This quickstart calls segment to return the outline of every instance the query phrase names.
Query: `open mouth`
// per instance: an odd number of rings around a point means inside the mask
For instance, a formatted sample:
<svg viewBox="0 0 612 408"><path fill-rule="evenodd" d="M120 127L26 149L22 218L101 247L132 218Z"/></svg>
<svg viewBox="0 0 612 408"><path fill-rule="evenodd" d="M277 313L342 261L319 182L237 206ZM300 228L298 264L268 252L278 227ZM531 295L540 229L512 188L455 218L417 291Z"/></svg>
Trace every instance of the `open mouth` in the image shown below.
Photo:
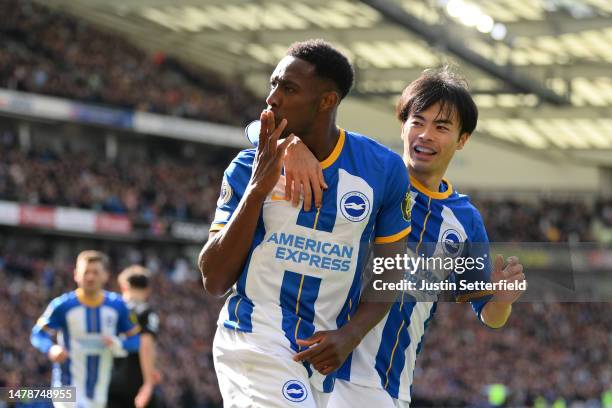
<svg viewBox="0 0 612 408"><path fill-rule="evenodd" d="M414 149L415 152L421 155L433 156L434 155L438 153L434 150L430 148L422 146L415 146Z"/></svg>

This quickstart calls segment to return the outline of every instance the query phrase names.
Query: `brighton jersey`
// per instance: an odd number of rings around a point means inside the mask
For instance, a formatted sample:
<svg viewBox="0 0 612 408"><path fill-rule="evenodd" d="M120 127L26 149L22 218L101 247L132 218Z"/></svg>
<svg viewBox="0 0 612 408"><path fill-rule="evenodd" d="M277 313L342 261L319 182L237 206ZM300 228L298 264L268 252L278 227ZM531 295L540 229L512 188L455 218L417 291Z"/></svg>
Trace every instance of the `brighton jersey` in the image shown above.
<svg viewBox="0 0 612 408"><path fill-rule="evenodd" d="M102 335L112 336L135 334L139 329L130 316L127 306L118 294L105 291L98 302L93 303L84 298L81 289L75 291L66 293L54 299L37 322L33 330L32 343L46 354L53 343L43 334L50 329L57 332L57 343L67 349L69 357L63 364L54 364L52 372L52 386L75 386L78 406L105 406L113 361L112 351L103 344Z"/></svg>
<svg viewBox="0 0 612 408"><path fill-rule="evenodd" d="M295 340L309 338L315 331L336 329L344 324L356 310L359 301L362 268L366 261L370 242L385 243L394 242L403 238L410 233L410 218L405 204L409 198L409 181L404 164L398 155L376 142L361 135L341 130L339 139L330 156L321 163L325 179L329 187L324 193L321 209L305 212L302 206L296 207L284 200L284 176L280 177L279 182L265 200L245 266L221 312L218 323L223 327L249 333L250 340L259 350L284 355L292 355L301 350ZM221 194L211 231L218 231L230 220L249 182L256 150L252 149L240 152L225 172ZM313 385L321 391L330 392L333 387L333 375L323 378L306 366Z"/></svg>
<svg viewBox="0 0 612 408"><path fill-rule="evenodd" d="M488 239L480 214L470 202L468 196L454 192L450 183L444 179L438 192L429 191L415 179L411 177L412 217L412 231L409 236L409 247L416 256L434 258L472 258L481 263L482 268L474 267L469 270L452 271L447 280L454 283L460 279L466 282L490 282L490 265ZM421 349L424 333L436 309L436 297L430 301L417 301L405 292L400 299L395 303L388 314L373 330L369 332L338 372L338 378L360 385L381 388L385 390L394 398L410 402L410 394L416 358ZM461 285L456 285L458 290L453 293L457 301L470 301L478 316L491 293L458 289Z"/></svg>

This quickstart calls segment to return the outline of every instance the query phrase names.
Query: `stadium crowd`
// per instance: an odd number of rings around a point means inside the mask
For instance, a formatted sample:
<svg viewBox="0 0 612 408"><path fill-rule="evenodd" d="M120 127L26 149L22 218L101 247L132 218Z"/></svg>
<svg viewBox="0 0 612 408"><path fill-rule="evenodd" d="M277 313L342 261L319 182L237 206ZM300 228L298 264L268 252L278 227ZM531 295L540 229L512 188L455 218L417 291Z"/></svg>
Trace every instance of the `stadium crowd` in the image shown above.
<svg viewBox="0 0 612 408"><path fill-rule="evenodd" d="M513 315L506 327L497 332L486 328L476 320L469 306L450 303L441 303L426 335L424 349L418 359L413 388L417 406L433 401L439 406L486 406L482 401L487 399L487 391L482 384L503 384L509 389L506 407L533 406L537 397L544 397L549 404L561 398L567 402L588 402L597 407L602 394L612 383L612 351L609 346L612 317L609 312L610 303L518 303L513 306Z"/></svg>
<svg viewBox="0 0 612 408"><path fill-rule="evenodd" d="M152 225L161 218L176 220L196 220L200 222L208 222L214 210L223 169L222 165L199 157L194 158L162 156L143 158L123 155L114 160L109 160L97 153L63 151L59 153L48 149L35 149L25 152L18 148L14 134L5 131L0 137L0 199L31 204L74 207L127 215L137 224ZM230 153L221 154L215 158L226 163L229 159Z"/></svg>
<svg viewBox="0 0 612 408"><path fill-rule="evenodd" d="M0 87L69 98L131 109L199 119L220 123L243 125L258 115L263 101L246 91L239 81L231 82L203 69L189 66L159 52L149 56L119 36L99 30L85 22L28 0L7 0L0 2L0 13L3 17L3 23L0 27Z"/></svg>
<svg viewBox="0 0 612 408"><path fill-rule="evenodd" d="M464 304L441 303L426 335L423 351L419 357L413 388L414 406L487 406L486 384L500 383L509 388L507 406L531 406L538 395L550 401L562 397L569 402L597 400L612 382L612 351L609 347L612 320L608 303L572 304L549 303L517 304L512 318L507 327L499 331L487 329L475 319L470 307ZM163 379L161 391L168 407L215 407L221 405L212 363L211 348L220 301L204 294L198 274L184 255L163 253L153 248L142 248L121 244L104 243L103 247L114 261L113 273L133 262L144 264L154 272L154 292L151 303L162 319L159 341L159 356ZM0 314L5 321L0 327L0 386L48 384L50 376L50 365L47 359L29 345L28 336L34 322L50 299L76 285L72 280L73 260L67 254L75 252L75 242L65 244L71 249L51 249L43 239L26 235L15 237L5 234L0 241L0 279L8 284L0 286Z"/></svg>

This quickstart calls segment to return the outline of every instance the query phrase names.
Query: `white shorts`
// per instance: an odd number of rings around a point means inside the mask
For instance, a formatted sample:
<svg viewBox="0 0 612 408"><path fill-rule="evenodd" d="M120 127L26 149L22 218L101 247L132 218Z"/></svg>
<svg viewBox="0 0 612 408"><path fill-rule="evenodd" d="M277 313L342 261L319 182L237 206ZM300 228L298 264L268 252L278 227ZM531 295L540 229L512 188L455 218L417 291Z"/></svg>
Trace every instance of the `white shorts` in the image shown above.
<svg viewBox="0 0 612 408"><path fill-rule="evenodd" d="M232 330L218 326L213 343L213 358L218 381L225 408L241 408L252 407L271 408L278 407L325 408L330 394L323 393L310 386L308 374L303 364L295 362L291 359L267 353L248 342L248 333Z"/></svg>
<svg viewBox="0 0 612 408"><path fill-rule="evenodd" d="M334 389L329 400L327 408L347 408L364 407L387 408L409 408L409 402L397 400L391 397L384 389L359 385L344 380L336 379Z"/></svg>

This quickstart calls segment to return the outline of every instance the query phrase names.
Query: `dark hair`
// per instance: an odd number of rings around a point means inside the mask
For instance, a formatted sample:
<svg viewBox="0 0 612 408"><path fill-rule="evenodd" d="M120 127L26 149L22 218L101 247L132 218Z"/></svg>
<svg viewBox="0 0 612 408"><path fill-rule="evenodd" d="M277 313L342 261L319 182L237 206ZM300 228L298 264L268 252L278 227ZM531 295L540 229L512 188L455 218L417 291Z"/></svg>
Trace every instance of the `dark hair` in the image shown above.
<svg viewBox="0 0 612 408"><path fill-rule="evenodd" d="M466 80L451 71L448 66L438 70L426 70L414 81L405 88L396 106L396 116L403 124L411 114L422 112L438 102L440 103L440 114L449 117L456 111L458 115L460 134L466 133L471 134L476 127L478 116L478 111L475 103L469 92Z"/></svg>
<svg viewBox="0 0 612 408"><path fill-rule="evenodd" d="M150 284L150 280L151 274L149 270L139 265L131 265L125 269L119 274L118 279L120 286L128 286L129 288L144 289L148 288Z"/></svg>
<svg viewBox="0 0 612 408"><path fill-rule="evenodd" d="M346 56L322 39L312 39L293 43L287 51L286 55L304 60L315 66L315 72L320 77L328 79L334 82L340 93L341 100L348 94L353 84L354 76L353 68Z"/></svg>

